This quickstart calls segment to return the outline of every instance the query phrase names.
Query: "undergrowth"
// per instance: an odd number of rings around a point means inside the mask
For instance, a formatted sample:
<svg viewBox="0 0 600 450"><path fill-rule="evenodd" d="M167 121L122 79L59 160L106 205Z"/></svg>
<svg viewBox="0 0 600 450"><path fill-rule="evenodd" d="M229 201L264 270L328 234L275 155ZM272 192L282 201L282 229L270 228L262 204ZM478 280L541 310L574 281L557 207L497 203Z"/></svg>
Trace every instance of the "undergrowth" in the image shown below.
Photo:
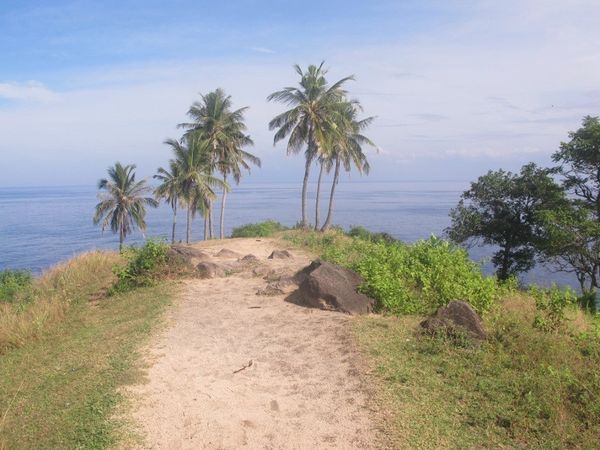
<svg viewBox="0 0 600 450"><path fill-rule="evenodd" d="M278 232L289 229L278 222L272 220L268 220L260 223L247 224L234 228L231 236L232 238L255 237L268 237Z"/></svg>

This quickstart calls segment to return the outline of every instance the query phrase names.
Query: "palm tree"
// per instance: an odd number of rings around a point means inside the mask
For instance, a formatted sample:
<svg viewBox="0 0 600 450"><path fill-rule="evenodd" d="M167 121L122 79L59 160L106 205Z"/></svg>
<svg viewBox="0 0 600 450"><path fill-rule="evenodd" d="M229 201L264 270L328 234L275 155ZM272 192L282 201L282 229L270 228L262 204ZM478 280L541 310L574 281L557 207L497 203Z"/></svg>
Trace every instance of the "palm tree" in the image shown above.
<svg viewBox="0 0 600 450"><path fill-rule="evenodd" d="M171 207L173 211L172 231L171 242L173 245L175 242L176 220L178 201L182 194L181 187L181 183L179 170L179 166L175 160L169 160L169 169L159 168L154 178L161 181L161 183L154 191L155 197L158 199L164 199Z"/></svg>
<svg viewBox="0 0 600 450"><path fill-rule="evenodd" d="M181 199L185 201L187 208L186 243L190 243L191 231L191 222L197 212L201 211L206 219L209 205L216 197L213 187L220 187L228 191L229 186L210 174L210 160L207 143L193 136L185 137L182 142L172 139L167 139L164 143L170 146L174 154L174 160L177 168L181 194Z"/></svg>
<svg viewBox="0 0 600 450"><path fill-rule="evenodd" d="M369 145L375 147L374 143L361 133L373 122L374 117L370 117L360 120L356 119L361 106L355 103L345 105L339 113L337 118L339 130L338 139L332 147L328 162L331 164L335 163L335 170L330 194L327 218L321 230L322 231L327 231L331 225L332 221L335 189L338 183L340 170L342 165L346 171L350 171L353 164L357 168L359 172L368 174L370 167L362 147L364 145Z"/></svg>
<svg viewBox="0 0 600 450"><path fill-rule="evenodd" d="M245 133L247 128L244 122L244 113L249 108L245 107L236 110L232 110L231 96L226 95L222 89L218 89L205 95L201 95L201 101L193 103L188 112L189 116L193 119L193 123L185 123L178 125L187 130L185 136L192 136L205 142L209 150L209 158L210 174L216 169L222 174L224 186L226 185L228 176L232 175L238 185L241 178L241 169L250 170L250 163L260 167L260 159L248 152L244 151L242 147L254 145L252 139ZM224 213L228 189L223 189L222 196L220 222L220 239L224 238ZM208 206L209 233L212 238L212 200Z"/></svg>
<svg viewBox="0 0 600 450"><path fill-rule="evenodd" d="M311 166L315 158L320 154L325 153L328 142L332 142L330 135L335 132L336 126L334 121L335 111L340 102L345 102L346 91L342 89L344 83L355 78L351 76L346 77L329 86L325 77L327 70L323 69L324 61L318 66L310 65L305 73L298 65L293 66L300 78L299 87L287 87L268 96L268 100L284 103L292 108L271 119L269 126L270 130L278 129L274 136L274 144L288 136L287 154L297 154L306 144L305 157L305 170L302 191L302 222L304 228L308 228L307 199L307 192Z"/></svg>
<svg viewBox="0 0 600 450"><path fill-rule="evenodd" d="M127 235L131 233L136 226L143 232L146 228L145 217L146 211L145 206L158 207L158 202L153 198L144 196L152 191L145 180L135 181L135 165L123 165L117 161L114 166L108 168L108 179L101 179L98 184L98 189L106 191L99 194L99 203L97 204L93 221L95 225L102 223L102 232L109 226L113 233L119 233L119 249L122 250L124 241Z"/></svg>

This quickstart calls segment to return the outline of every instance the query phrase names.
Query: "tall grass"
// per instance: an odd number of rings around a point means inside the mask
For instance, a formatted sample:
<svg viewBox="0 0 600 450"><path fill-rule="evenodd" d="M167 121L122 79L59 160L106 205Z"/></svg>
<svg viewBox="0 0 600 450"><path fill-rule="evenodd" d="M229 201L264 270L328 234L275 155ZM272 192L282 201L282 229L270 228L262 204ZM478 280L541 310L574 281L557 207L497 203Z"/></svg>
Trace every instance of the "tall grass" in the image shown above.
<svg viewBox="0 0 600 450"><path fill-rule="evenodd" d="M12 302L0 302L0 355L9 349L25 345L28 341L36 339L43 335L48 328L64 320L66 313L73 305L83 302L92 301L103 296L114 283L116 278L112 270L113 266L122 261L120 256L116 252L95 251L82 254L66 262L60 263L47 271L38 279L34 280L31 288L15 293Z"/></svg>

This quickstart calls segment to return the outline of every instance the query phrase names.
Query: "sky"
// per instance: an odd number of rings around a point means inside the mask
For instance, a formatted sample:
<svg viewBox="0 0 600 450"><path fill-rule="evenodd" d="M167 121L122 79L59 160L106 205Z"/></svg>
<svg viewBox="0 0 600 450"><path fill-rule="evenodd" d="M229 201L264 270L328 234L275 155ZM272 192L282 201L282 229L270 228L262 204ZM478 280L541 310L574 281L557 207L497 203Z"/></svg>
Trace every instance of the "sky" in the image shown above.
<svg viewBox="0 0 600 450"><path fill-rule="evenodd" d="M202 94L220 87L232 96L235 107L250 106L245 118L255 144L251 151L261 158L264 166L245 179L252 182L302 181L302 156L286 156L285 145L273 146L273 133L266 124L285 107L265 100L269 93L298 82L292 66L325 63L331 82L353 73L357 79L348 85L350 95L362 102L365 116L377 116L367 135L378 145L378 151L368 150L372 171L367 179L353 172L342 179L384 181L407 180L471 180L491 169L517 170L528 161L551 164L550 156L587 115L600 115L600 0L409 1L397 0L246 1L154 0L56 1L0 0L0 186L93 185L113 162L136 163L139 176L150 176L171 157L164 139L181 137L176 124L186 121L186 110Z"/></svg>

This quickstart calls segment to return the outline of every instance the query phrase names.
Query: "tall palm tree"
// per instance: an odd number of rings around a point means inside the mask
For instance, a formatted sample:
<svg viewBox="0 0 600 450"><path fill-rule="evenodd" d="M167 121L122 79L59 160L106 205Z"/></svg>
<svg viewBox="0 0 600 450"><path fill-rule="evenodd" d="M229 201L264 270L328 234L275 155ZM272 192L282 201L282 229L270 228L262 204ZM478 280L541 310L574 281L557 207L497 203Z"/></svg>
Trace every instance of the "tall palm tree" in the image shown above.
<svg viewBox="0 0 600 450"><path fill-rule="evenodd" d="M93 222L96 225L102 222L102 232L109 226L113 233L119 233L119 249L122 250L124 241L127 235L131 233L136 226L143 232L146 228L145 218L146 206L157 207L158 203L154 198L144 196L152 192L145 180L135 181L135 165L123 165L118 162L113 166L108 168L108 178L99 180L98 189L105 190L98 195L100 201L96 206Z"/></svg>
<svg viewBox="0 0 600 450"><path fill-rule="evenodd" d="M155 197L158 199L164 199L171 207L173 211L172 229L171 244L175 243L176 222L177 208L179 199L182 195L180 174L179 171L179 166L176 161L171 159L169 162L169 169L159 168L154 178L161 181L161 183L154 191Z"/></svg>
<svg viewBox="0 0 600 450"><path fill-rule="evenodd" d="M360 120L357 118L360 107L357 103L345 105L339 113L337 117L339 134L335 143L331 148L328 163L335 164L335 169L331 189L327 217L321 231L326 231L330 227L332 222L335 190L339 180L340 168L343 166L346 171L350 171L353 165L357 168L359 172L368 174L370 167L363 149L363 145L376 146L373 142L361 133L373 122L374 117L370 117Z"/></svg>
<svg viewBox="0 0 600 450"><path fill-rule="evenodd" d="M227 179L231 174L238 185L241 178L241 169L250 170L250 163L260 167L260 159L248 152L243 150L243 147L253 145L252 139L245 133L247 128L244 122L244 113L249 108L245 107L232 111L232 99L222 89L218 89L205 95L201 95L201 101L193 103L188 112L193 121L178 125L187 130L185 136L192 136L205 142L209 151L209 164L211 172L215 170L219 171L223 178L223 183L227 185ZM220 239L224 238L224 214L226 201L227 189L223 189L222 194L220 221ZM209 210L208 221L212 225L212 201L208 205ZM212 237L212 226L210 228L210 237Z"/></svg>
<svg viewBox="0 0 600 450"><path fill-rule="evenodd" d="M210 158L206 142L193 136L183 138L182 142L172 139L167 139L164 143L170 146L174 154L174 160L177 167L181 195L181 199L185 201L187 208L186 243L190 243L191 233L191 222L197 212L201 211L205 217L208 212L208 205L217 197L213 188L218 187L228 190L229 186L210 174Z"/></svg>
<svg viewBox="0 0 600 450"><path fill-rule="evenodd" d="M350 76L341 79L332 85L328 85L326 78L327 70L323 68L324 61L318 66L310 65L305 73L298 65L293 66L300 78L299 87L287 87L268 96L268 100L284 103L292 108L274 117L269 124L269 130L277 130L274 136L274 144L288 136L287 154L297 154L306 144L305 157L305 168L302 191L302 222L304 228L308 228L307 199L308 183L312 163L319 154L326 152L326 148L332 140L330 135L335 132L336 126L334 119L336 109L340 102L345 102L346 92L343 88L344 83L355 78Z"/></svg>

